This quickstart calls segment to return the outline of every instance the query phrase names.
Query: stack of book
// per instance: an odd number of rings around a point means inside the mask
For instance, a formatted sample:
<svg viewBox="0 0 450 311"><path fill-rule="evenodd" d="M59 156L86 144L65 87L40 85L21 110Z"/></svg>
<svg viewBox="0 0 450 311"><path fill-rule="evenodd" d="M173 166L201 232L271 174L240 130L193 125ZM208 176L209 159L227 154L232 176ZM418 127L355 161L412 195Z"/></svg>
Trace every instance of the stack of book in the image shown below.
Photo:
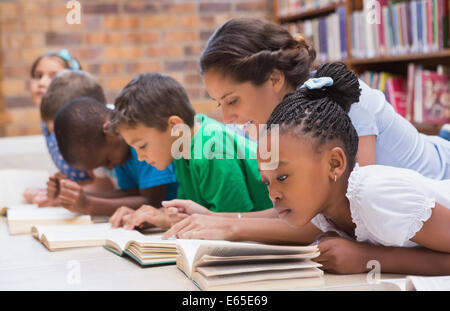
<svg viewBox="0 0 450 311"><path fill-rule="evenodd" d="M317 53L318 61L322 62L343 60L347 58L347 41L346 18L346 9L343 5L336 8L335 12L323 17L303 20L293 23L287 23L282 25L293 35L302 34L309 43L313 46Z"/></svg>
<svg viewBox="0 0 450 311"><path fill-rule="evenodd" d="M448 0L393 1L387 0L363 0L364 11L354 11L351 15L352 41L352 58L367 58L390 55L402 55L411 53L426 53L439 51L450 47L449 28L449 14L450 6Z"/></svg>

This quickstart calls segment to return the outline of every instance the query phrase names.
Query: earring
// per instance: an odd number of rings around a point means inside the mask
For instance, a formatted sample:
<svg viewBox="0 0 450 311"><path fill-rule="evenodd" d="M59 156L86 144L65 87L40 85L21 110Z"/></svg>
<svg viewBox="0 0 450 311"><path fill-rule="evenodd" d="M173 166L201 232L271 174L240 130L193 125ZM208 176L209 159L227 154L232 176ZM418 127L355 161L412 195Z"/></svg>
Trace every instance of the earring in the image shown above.
<svg viewBox="0 0 450 311"><path fill-rule="evenodd" d="M334 182L338 181L337 180L337 176L335 174L334 176Z"/></svg>

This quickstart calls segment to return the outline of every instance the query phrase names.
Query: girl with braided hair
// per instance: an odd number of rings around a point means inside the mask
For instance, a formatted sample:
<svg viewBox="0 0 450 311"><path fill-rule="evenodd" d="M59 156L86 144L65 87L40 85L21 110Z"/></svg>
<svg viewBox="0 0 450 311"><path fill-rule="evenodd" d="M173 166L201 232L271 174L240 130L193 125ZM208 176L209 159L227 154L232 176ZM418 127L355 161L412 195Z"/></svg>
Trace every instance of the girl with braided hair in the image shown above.
<svg viewBox="0 0 450 311"><path fill-rule="evenodd" d="M269 194L280 217L292 225L303 226L311 222L325 232L335 232L352 243L365 242L379 247L367 249L356 254L370 260L375 259L381 261L382 270L396 273L413 272L417 274L429 273L429 265L433 266L433 273L450 274L450 180L436 180L425 177L413 170L380 165L359 166L356 162L358 137L347 112L349 104L358 100L360 92L357 77L339 63L320 67L319 71L328 68L333 77L322 76L308 80L294 92L287 95L275 109L267 122L267 131L260 134L260 139L271 142L270 136L272 125L278 125L279 159L275 169L260 169L263 182L268 186ZM340 249L330 250L318 244L321 254L315 261L322 263L325 269L333 271L337 263L332 259ZM390 247L390 251L398 255L395 263L384 259L379 250L380 246ZM398 248L407 248L424 247L401 253ZM433 262L427 264L424 260L425 253ZM259 166L268 161L258 157ZM350 262L355 260L343 254Z"/></svg>

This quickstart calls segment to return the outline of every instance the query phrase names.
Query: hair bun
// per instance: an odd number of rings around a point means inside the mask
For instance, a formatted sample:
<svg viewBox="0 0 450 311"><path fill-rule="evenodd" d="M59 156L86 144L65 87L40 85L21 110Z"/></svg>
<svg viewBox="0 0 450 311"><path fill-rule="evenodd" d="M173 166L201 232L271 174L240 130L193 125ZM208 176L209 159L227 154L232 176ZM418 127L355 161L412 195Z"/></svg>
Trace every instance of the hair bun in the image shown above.
<svg viewBox="0 0 450 311"><path fill-rule="evenodd" d="M295 41L297 41L299 50L300 49L305 49L308 53L310 57L310 61L313 62L316 57L316 52L312 46L308 44L307 40L305 38L302 34L299 33L295 35L294 36Z"/></svg>

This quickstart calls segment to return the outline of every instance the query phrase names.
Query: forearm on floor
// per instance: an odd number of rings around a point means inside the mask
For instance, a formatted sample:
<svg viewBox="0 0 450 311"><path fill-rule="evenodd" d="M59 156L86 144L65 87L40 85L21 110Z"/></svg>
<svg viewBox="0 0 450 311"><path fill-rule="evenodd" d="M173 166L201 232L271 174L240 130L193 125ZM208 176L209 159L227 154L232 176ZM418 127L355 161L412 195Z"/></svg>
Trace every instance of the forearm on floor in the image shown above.
<svg viewBox="0 0 450 311"><path fill-rule="evenodd" d="M424 248L413 248L391 247L376 246L370 245L367 256L367 260L379 260L381 272L386 273L394 273L420 275L450 275L450 253L443 253Z"/></svg>
<svg viewBox="0 0 450 311"><path fill-rule="evenodd" d="M118 208L122 206L126 206L133 209L137 209L144 204L148 204L148 200L144 197L140 196L131 196L120 198L104 198L92 196L88 196L89 214L94 215L111 216Z"/></svg>
<svg viewBox="0 0 450 311"><path fill-rule="evenodd" d="M323 232L311 223L301 227L294 227L289 225L284 221L280 219L258 218L246 218L244 219L237 219L232 227L232 240L241 241L252 241L264 243L279 244L310 244L316 241L316 237Z"/></svg>

